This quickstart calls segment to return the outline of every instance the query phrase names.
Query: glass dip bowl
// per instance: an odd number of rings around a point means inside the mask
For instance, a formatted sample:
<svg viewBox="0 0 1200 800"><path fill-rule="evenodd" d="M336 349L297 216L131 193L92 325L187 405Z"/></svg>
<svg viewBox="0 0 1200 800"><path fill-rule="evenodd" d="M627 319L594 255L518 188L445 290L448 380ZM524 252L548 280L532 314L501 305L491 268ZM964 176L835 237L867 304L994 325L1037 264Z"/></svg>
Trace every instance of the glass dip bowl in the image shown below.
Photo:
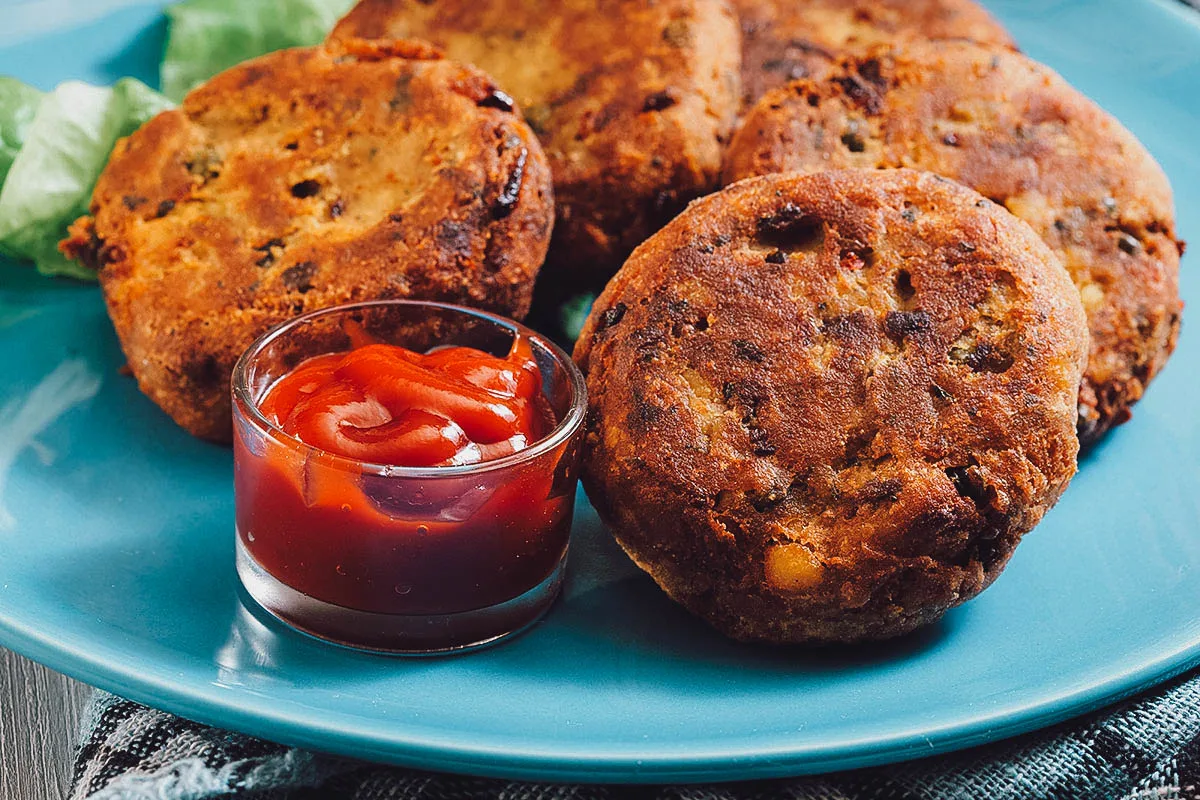
<svg viewBox="0 0 1200 800"><path fill-rule="evenodd" d="M390 300L339 306L299 316L263 334L238 360L232 378L237 572L248 595L271 614L305 633L349 647L397 653L423 654L456 651L495 642L529 627L551 606L562 584L578 474L579 448L587 401L584 379L567 354L549 340L514 321L480 311L436 302ZM420 353L448 345L468 346L502 357L519 335L527 339L540 372L542 397L553 416L550 432L524 449L490 461L458 466L409 467L365 462L321 450L284 431L260 410L260 404L277 381L310 357L348 351L363 339L401 346Z"/></svg>

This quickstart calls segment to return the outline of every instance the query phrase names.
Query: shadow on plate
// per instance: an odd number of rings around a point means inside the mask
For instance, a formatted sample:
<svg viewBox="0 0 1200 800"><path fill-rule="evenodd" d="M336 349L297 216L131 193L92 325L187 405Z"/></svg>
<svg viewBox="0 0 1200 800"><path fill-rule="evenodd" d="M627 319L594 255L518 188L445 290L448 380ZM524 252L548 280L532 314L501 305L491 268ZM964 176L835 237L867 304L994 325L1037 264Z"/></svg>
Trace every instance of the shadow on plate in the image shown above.
<svg viewBox="0 0 1200 800"><path fill-rule="evenodd" d="M943 622L894 641L854 647L774 647L739 644L728 640L666 598L652 581L632 566L595 520L594 513L584 516L572 546L574 559L564 595L543 621L523 635L492 648L463 655L411 658L362 653L322 643L283 625L262 610L241 591L236 591L233 620L224 643L214 651L223 685L252 685L261 680L288 680L289 675L351 676L360 684L405 673L415 675L504 675L542 682L578 674L580 665L594 665L598 680L652 684L682 670L697 676L708 671L720 675L753 673L759 678L789 680L801 676L869 669L906 661L934 648L953 631L959 615L951 613ZM695 685L709 687L722 684L709 676Z"/></svg>
<svg viewBox="0 0 1200 800"><path fill-rule="evenodd" d="M591 507L577 508L577 520L572 535L572 559L563 598L538 627L520 639L488 652L484 657L498 661L528 662L548 674L569 674L568 665L621 661L642 680L654 680L657 673L665 676L679 670L754 673L762 677L792 679L798 676L888 667L934 650L951 634L963 618L964 610L953 611L939 623L891 641L850 646L775 646L738 643L728 639L669 599L650 578L635 567L603 528ZM561 671L552 664L557 661L565 662Z"/></svg>

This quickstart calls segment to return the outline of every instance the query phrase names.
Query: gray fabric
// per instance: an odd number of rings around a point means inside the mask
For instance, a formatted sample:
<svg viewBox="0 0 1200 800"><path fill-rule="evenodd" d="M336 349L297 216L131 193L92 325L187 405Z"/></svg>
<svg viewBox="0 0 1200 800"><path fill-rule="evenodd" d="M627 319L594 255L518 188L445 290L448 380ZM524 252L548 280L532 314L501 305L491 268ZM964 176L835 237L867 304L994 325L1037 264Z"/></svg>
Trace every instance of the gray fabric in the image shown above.
<svg viewBox="0 0 1200 800"><path fill-rule="evenodd" d="M1081 721L987 747L881 768L809 778L700 786L597 786L536 784L439 774L374 765L298 750L204 726L103 693L97 693L86 716L71 800L204 800L232 797L281 800L335 797L353 800L606 800L625 797L646 800L757 800L776 797L791 800L1108 800L1200 800L1200 676L1200 671Z"/></svg>

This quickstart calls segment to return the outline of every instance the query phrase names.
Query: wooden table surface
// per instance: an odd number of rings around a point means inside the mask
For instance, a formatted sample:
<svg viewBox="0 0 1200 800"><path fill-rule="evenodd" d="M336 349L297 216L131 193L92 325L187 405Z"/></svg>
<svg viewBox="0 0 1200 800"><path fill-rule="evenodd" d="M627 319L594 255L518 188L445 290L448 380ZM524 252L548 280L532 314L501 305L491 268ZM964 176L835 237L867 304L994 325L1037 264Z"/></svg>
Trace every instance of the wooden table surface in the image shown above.
<svg viewBox="0 0 1200 800"><path fill-rule="evenodd" d="M80 714L91 691L89 687L32 662L0 647L0 797L4 800L63 800L68 789Z"/></svg>

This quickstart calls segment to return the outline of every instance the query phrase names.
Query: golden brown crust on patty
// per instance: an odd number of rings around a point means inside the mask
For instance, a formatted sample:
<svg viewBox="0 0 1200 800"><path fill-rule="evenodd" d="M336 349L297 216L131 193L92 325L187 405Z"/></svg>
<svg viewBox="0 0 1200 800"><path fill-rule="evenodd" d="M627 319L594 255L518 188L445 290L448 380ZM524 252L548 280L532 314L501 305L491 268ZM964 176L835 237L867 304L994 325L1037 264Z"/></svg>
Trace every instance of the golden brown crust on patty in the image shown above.
<svg viewBox="0 0 1200 800"><path fill-rule="evenodd" d="M363 0L337 26L332 35L416 37L443 47L449 56L485 68L518 103L537 132L551 163L559 212L546 277L603 285L633 248L674 215L689 200L714 188L723 147L737 109L739 54L737 22L722 0L664 0L651 4L635 0L573 0L549 5L519 0L437 0Z"/></svg>
<svg viewBox="0 0 1200 800"><path fill-rule="evenodd" d="M584 465L584 486L623 547L672 597L734 638L780 642L872 639L905 633L977 594L997 576L1019 540L1058 498L1076 469L1075 398L1087 348L1086 319L1067 273L1027 225L972 191L926 172L855 170L749 179L696 202L634 253L596 303L574 353L587 375L590 402Z"/></svg>
<svg viewBox="0 0 1200 800"><path fill-rule="evenodd" d="M198 436L225 441L230 433L229 377L236 357L266 328L298 313L353 300L414 297L463 303L521 317L529 308L535 276L547 249L554 215L549 169L534 134L496 92L492 79L474 68L448 61L424 43L346 41L334 46L276 52L230 69L189 94L179 109L162 113L117 146L94 191L90 216L77 221L64 249L96 264L113 323L140 388L185 428Z"/></svg>
<svg viewBox="0 0 1200 800"><path fill-rule="evenodd" d="M842 54L860 52L879 44L893 45L910 39L963 39L1015 49L1015 44L1006 30L983 8L970 0L733 0L742 26L742 82L744 106L748 107L768 91L795 79L818 76Z"/></svg>
<svg viewBox="0 0 1200 800"><path fill-rule="evenodd" d="M1062 260L1080 290L1091 330L1091 357L1080 392L1080 438L1087 445L1130 417L1130 409L1165 363L1177 340L1182 305L1178 293L1178 267L1184 244L1176 238L1172 191L1160 167L1129 131L1048 68L1018 54L956 42L913 44L890 55L885 50L844 62L823 81L795 83L767 95L746 118L729 151L726 174L732 180L775 171L805 171L854 167L908 167L930 170L969 185L1028 222Z"/></svg>

